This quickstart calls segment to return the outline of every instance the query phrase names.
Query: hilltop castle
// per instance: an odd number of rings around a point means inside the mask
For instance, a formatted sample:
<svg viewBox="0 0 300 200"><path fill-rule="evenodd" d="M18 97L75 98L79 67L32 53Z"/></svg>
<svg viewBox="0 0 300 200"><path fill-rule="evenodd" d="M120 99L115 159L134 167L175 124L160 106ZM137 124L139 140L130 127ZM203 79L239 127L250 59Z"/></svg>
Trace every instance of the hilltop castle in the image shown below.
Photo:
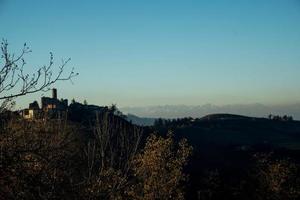
<svg viewBox="0 0 300 200"><path fill-rule="evenodd" d="M57 118L62 116L67 111L68 107L68 101L67 99L63 99L59 100L57 97L57 89L53 88L55 89L52 89L52 98L50 97L42 97L41 100L41 107L39 107L39 105L37 101L33 101L35 102L29 104L29 108L22 110L21 115L26 119L38 119L44 117L53 117Z"/></svg>

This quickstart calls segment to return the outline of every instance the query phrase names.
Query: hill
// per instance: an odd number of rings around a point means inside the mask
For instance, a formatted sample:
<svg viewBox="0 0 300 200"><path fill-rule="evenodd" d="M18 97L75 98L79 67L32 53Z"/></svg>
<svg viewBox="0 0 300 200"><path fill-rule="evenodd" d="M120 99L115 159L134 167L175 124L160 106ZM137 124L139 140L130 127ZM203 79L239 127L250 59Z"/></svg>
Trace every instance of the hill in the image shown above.
<svg viewBox="0 0 300 200"><path fill-rule="evenodd" d="M185 137L197 148L214 150L214 147L219 146L225 147L226 146L245 146L261 145L261 144L273 146L277 148L300 149L300 121L281 121L264 118L258 118L229 114L213 114L197 119L187 118L169 121L166 121L163 126L155 127L161 131L166 131L170 129L179 137Z"/></svg>
<svg viewBox="0 0 300 200"><path fill-rule="evenodd" d="M127 114L126 117L126 119L130 122L131 122L136 125L143 126L150 126L154 125L154 123L156 119L157 118L151 118L139 117L135 115L131 114Z"/></svg>
<svg viewBox="0 0 300 200"><path fill-rule="evenodd" d="M207 115L199 119L202 120L241 120L246 119L244 120L249 119L256 119L258 118L249 117L240 115L230 114L209 114L211 115Z"/></svg>

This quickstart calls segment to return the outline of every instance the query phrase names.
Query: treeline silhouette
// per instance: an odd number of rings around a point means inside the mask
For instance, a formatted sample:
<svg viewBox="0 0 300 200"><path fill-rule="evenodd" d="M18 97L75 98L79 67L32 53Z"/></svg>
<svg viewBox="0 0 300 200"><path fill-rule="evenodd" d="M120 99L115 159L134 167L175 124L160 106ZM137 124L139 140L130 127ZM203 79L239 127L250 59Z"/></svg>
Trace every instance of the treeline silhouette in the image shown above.
<svg viewBox="0 0 300 200"><path fill-rule="evenodd" d="M202 118L196 118L188 117L171 119L167 119L159 118L154 121L154 126L157 127L161 127L168 126L166 127L179 126L189 126L197 124L200 122L205 121L214 121L218 120L219 121L224 120L222 121L235 120L251 120L255 121L262 120L266 120L263 118L259 118L242 116L238 115L228 114L215 114L211 115L208 115ZM283 116L270 114L268 117L269 120L288 122L290 121L294 121L293 117L292 116L284 115Z"/></svg>
<svg viewBox="0 0 300 200"><path fill-rule="evenodd" d="M293 121L293 117L291 116L286 115L282 116L278 115L274 115L270 114L268 117L269 119L277 121Z"/></svg>

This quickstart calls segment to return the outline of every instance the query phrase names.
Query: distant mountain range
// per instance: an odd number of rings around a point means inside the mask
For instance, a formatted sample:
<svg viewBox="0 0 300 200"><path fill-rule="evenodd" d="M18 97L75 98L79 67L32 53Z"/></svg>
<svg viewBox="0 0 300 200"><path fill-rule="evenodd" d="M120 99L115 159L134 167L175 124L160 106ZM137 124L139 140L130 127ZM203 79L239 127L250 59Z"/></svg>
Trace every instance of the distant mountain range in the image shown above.
<svg viewBox="0 0 300 200"><path fill-rule="evenodd" d="M218 105L207 104L200 106L176 105L153 106L139 107L126 107L119 109L125 113L130 113L134 115L139 116L139 118L175 118L180 118L187 117L200 118L206 115L217 113L226 113L242 115L254 117L266 117L270 114L277 115L288 115L293 116L293 119L300 120L300 102L299 104L279 105L273 106L269 106L261 104L240 104L217 106Z"/></svg>

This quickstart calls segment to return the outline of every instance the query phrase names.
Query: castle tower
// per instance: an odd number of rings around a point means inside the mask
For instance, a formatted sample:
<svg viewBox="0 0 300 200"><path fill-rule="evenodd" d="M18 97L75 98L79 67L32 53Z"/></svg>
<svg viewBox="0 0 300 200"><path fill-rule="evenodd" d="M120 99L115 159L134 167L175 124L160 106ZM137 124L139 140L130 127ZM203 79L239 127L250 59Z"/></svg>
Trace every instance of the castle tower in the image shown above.
<svg viewBox="0 0 300 200"><path fill-rule="evenodd" d="M53 99L57 99L57 90L58 89L54 88L52 90L52 97Z"/></svg>

